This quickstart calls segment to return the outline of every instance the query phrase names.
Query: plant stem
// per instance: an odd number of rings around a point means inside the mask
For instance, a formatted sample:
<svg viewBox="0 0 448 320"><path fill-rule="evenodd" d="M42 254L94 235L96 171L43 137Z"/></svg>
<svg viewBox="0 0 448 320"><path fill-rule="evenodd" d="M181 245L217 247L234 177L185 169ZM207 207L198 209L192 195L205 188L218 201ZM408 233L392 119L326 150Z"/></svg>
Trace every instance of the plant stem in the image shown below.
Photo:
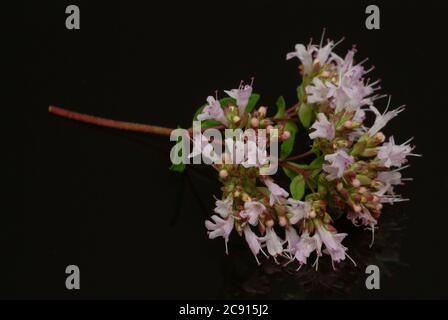
<svg viewBox="0 0 448 320"><path fill-rule="evenodd" d="M286 161L296 160L302 158L306 157L315 153L311 150L310 150L306 152L298 155L287 158Z"/></svg>
<svg viewBox="0 0 448 320"><path fill-rule="evenodd" d="M309 173L308 169L302 169L290 164L291 163L286 162L284 163L281 164L281 165L290 170L297 173L302 175L304 178L307 185L314 194L315 192L315 191L313 187L311 185L309 181Z"/></svg>
<svg viewBox="0 0 448 320"><path fill-rule="evenodd" d="M99 126L118 129L138 132L142 132L155 134L169 136L174 129L170 128L152 125L129 122L121 121L114 120L81 113L76 112L54 106L49 106L48 111L53 114L66 118ZM219 126L208 127L211 128L221 129L225 127L221 125ZM193 132L193 128L188 129L190 136Z"/></svg>

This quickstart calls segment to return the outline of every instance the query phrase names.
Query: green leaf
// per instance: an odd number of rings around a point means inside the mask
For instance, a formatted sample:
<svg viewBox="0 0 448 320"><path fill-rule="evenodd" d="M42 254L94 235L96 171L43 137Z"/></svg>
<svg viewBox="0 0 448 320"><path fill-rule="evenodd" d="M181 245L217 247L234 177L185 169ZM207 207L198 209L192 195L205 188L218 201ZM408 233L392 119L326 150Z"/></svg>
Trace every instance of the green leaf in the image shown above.
<svg viewBox="0 0 448 320"><path fill-rule="evenodd" d="M294 200L300 200L303 198L305 191L305 180L302 174L297 174L291 182L290 187L291 194Z"/></svg>
<svg viewBox="0 0 448 320"><path fill-rule="evenodd" d="M181 173L186 169L186 165L183 163L179 164L172 164L169 169L169 170Z"/></svg>
<svg viewBox="0 0 448 320"><path fill-rule="evenodd" d="M294 179L295 176L297 176L297 173L287 168L283 167L282 168L286 176L287 176L291 179L290 180Z"/></svg>
<svg viewBox="0 0 448 320"><path fill-rule="evenodd" d="M275 116L274 115L274 119L278 119L283 117L285 113L286 105L286 104L285 100L283 96L281 96L277 99L276 104L277 108L277 112Z"/></svg>
<svg viewBox="0 0 448 320"><path fill-rule="evenodd" d="M290 132L290 137L281 144L280 151L280 155L281 159L288 157L291 153L293 149L295 141L295 139L298 129L296 124L292 121L288 120L285 124L284 128L285 130Z"/></svg>
<svg viewBox="0 0 448 320"><path fill-rule="evenodd" d="M260 98L260 95L256 93L252 93L248 101L248 103L245 110L248 113L252 112L256 104Z"/></svg>
<svg viewBox="0 0 448 320"><path fill-rule="evenodd" d="M309 168L314 169L321 169L325 161L323 156L320 156L315 159L309 164Z"/></svg>
<svg viewBox="0 0 448 320"><path fill-rule="evenodd" d="M183 157L182 152L182 147L183 141L182 143L182 138L179 136L176 143L174 151L176 159L178 160L182 158ZM182 162L181 162L178 164L172 163L172 164L169 169L172 171L179 172L183 172L186 168L186 164Z"/></svg>
<svg viewBox="0 0 448 320"><path fill-rule="evenodd" d="M233 98L229 97L225 97L219 100L220 102L221 107L224 108L229 105L235 105L236 107L236 100Z"/></svg>
<svg viewBox="0 0 448 320"><path fill-rule="evenodd" d="M303 102L300 106L298 114L299 116L299 118L303 126L307 129L310 127L311 122L313 115L313 110L312 105L304 103Z"/></svg>

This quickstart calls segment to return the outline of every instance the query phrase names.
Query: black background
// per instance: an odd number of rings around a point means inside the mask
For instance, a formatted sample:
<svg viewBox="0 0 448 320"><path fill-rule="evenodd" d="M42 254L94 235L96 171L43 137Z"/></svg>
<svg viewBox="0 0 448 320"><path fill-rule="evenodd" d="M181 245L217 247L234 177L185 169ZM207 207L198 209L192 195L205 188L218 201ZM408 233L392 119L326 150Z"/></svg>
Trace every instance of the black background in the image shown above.
<svg viewBox="0 0 448 320"><path fill-rule="evenodd" d="M230 89L255 75L255 91L262 94L261 103L272 106L279 95L284 95L289 104L295 103L295 90L300 80L297 73L298 61L285 61L285 53L292 51L295 43L307 43L311 36L318 41L324 26L332 39L347 38L336 50L341 55L356 42L359 60L367 56L376 67L371 76L382 79L383 92L392 94L394 105L407 104L407 111L392 121L386 132L401 142L412 136L422 158L413 158L406 175L415 179L401 191L412 200L385 210L384 215L406 215L405 229L399 231L402 243L399 255L405 266L382 280L380 291L367 291L361 283L345 298L447 298L446 192L446 108L444 87L446 52L443 42L446 35L446 10L442 2L406 1L386 4L375 2L381 9L381 30L366 30L365 23L367 2L332 1L255 1L249 2L207 1L130 3L58 1L54 2L30 2L23 7L26 34L23 66L25 70L23 96L30 101L20 111L20 134L10 134L21 139L19 153L6 152L6 156L16 164L4 174L20 184L9 189L20 192L20 198L8 197L14 208L2 214L0 233L2 258L0 296L10 298L228 298L227 284L245 280L233 278L229 265L239 255L251 258L249 270L257 269L248 250L232 237L229 257L225 255L222 240L208 241L203 222L212 212L214 195L219 195L219 186L210 171L189 170L186 178L168 171L170 143L167 138L102 129L58 118L47 113L49 104L110 118L168 126L189 126L193 113L215 89ZM75 264L81 268L81 291L68 291L65 287L65 266ZM81 30L65 29L65 6L76 3L81 9ZM252 297L284 298L281 287ZM363 269L358 269L359 277L364 278Z"/></svg>

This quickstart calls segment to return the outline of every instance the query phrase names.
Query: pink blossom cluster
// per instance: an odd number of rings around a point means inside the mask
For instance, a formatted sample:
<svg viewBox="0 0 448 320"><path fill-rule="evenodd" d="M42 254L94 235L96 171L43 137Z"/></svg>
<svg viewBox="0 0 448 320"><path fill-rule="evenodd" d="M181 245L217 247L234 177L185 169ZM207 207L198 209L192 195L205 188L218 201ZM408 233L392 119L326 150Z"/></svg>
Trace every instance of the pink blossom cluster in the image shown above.
<svg viewBox="0 0 448 320"><path fill-rule="evenodd" d="M372 69L364 68L364 61L355 64L355 49L350 49L344 57L340 57L333 51L337 44L329 40L325 45L297 44L294 51L287 54L287 59L297 58L301 61L300 70L302 82L298 89L298 103L278 116L268 117L266 106L249 111L245 110L252 95L252 85L242 85L238 88L226 92L233 100L223 106L217 98L208 97L207 104L197 116L198 120L216 120L226 128L251 128L278 129L281 140L285 145L292 138L287 123L299 122L308 132L312 147L305 157L287 155L278 161L291 181L289 192L274 181L273 177L260 175L256 167L225 163L213 166L219 173L219 178L222 183L222 197L216 201L215 214L205 224L210 239L220 237L224 238L227 254L229 238L233 231L243 237L259 264L259 253L280 263L280 257L285 263L296 262L300 269L313 255L316 268L320 257L328 254L333 264L349 258L346 248L342 243L347 234L336 232L333 212L341 212L356 225L364 226L374 232L376 228L384 205L407 200L396 193L395 187L404 183L407 179L402 177L402 170L408 167L408 156L415 156L410 140L396 144L393 135L387 138L381 130L394 118L404 110L403 106L394 109L390 108L390 98L384 111L380 112L374 104L383 96L376 93L380 88L377 81L371 82L366 76ZM296 159L309 159L303 163L297 163Z"/></svg>

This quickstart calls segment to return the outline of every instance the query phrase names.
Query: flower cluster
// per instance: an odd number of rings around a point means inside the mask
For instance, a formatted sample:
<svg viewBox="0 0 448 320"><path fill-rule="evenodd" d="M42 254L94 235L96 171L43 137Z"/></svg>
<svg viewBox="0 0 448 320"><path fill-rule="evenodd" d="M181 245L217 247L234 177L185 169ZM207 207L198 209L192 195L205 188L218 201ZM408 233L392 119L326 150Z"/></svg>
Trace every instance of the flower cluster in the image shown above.
<svg viewBox="0 0 448 320"><path fill-rule="evenodd" d="M220 100L211 96L207 98L207 104L198 112L196 119L203 121L212 121L224 128L265 129L268 134L276 134L282 144L279 163L287 177L291 179L289 192L277 184L272 177L260 174L259 167L266 165L267 151L260 152L257 143L246 145L254 151L248 152L254 159L261 154L261 158L249 165L245 161L234 164L225 162L212 165L219 173L219 178L222 183L222 198L216 200L215 214L205 224L210 238L223 237L228 253L228 240L233 231L244 237L257 262L260 254L278 261L281 256L287 263L296 261L300 268L313 255L315 259L313 264L317 269L319 258L324 255L329 255L333 264L348 257L347 248L341 243L348 234L338 233L333 225L337 213L342 213L356 225L364 226L374 232L384 205L406 200L394 191L395 186L403 184L401 170L407 167L407 157L415 155L409 141L397 144L393 136L386 138L382 131L386 124L404 110L403 106L394 109L390 108L390 99L384 112L380 112L373 104L383 96L376 93L380 88L377 81L370 82L366 75L374 68L366 69L363 65L365 60L359 63L354 62L355 48L348 51L344 58L332 52L337 44L329 40L325 45L295 45L295 51L287 54L287 59L297 58L301 61L300 70L302 82L298 89L298 103L286 110L283 97L277 102L278 112L274 117L267 117L267 107L255 108L256 98L251 85L241 85L236 89L225 91L229 97ZM304 155L290 156L295 142L294 135L298 129L296 122L300 123L308 131L312 149ZM309 159L308 163L296 163L296 159ZM368 113L372 114L372 124L368 126Z"/></svg>

